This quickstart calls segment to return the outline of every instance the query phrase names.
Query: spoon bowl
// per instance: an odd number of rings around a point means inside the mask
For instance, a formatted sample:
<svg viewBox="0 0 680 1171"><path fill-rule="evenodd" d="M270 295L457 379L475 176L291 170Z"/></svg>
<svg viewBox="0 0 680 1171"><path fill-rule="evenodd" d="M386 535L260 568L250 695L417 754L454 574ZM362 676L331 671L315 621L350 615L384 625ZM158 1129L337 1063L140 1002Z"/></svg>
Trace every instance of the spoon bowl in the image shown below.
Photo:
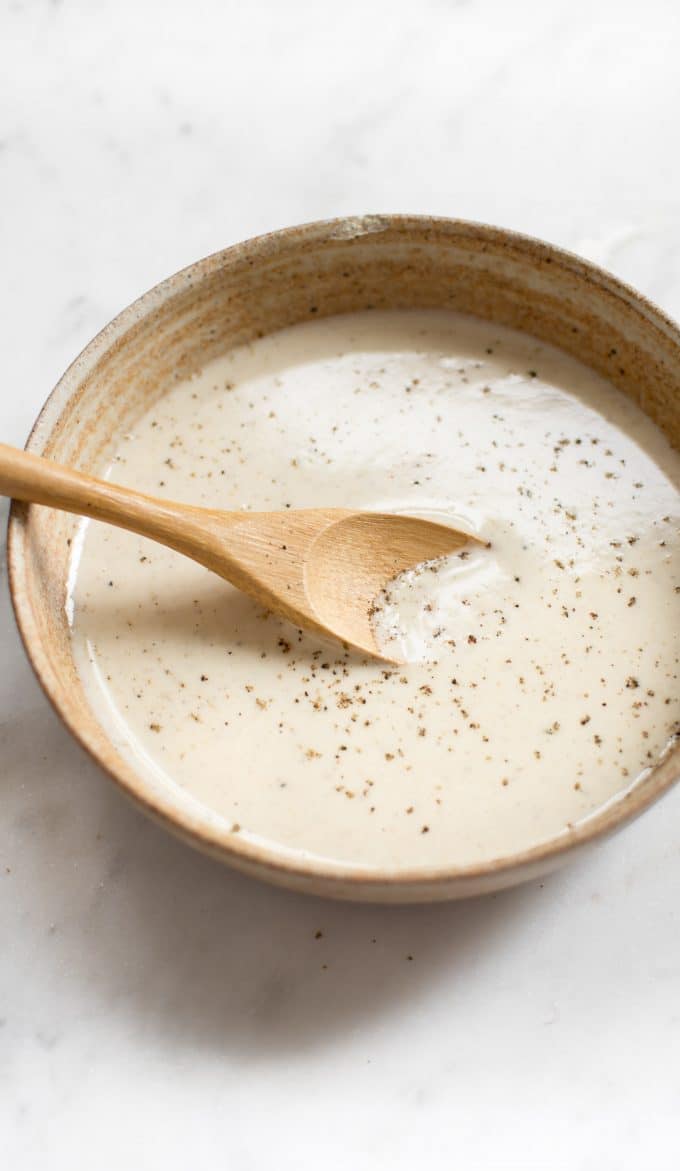
<svg viewBox="0 0 680 1171"><path fill-rule="evenodd" d="M454 553L471 541L478 542L478 538L450 527L409 515L360 512L353 512L332 520L321 530L309 549L305 575L306 596L323 630L334 633L350 646L387 659L376 647L371 620L373 605L388 583L409 568Z"/></svg>

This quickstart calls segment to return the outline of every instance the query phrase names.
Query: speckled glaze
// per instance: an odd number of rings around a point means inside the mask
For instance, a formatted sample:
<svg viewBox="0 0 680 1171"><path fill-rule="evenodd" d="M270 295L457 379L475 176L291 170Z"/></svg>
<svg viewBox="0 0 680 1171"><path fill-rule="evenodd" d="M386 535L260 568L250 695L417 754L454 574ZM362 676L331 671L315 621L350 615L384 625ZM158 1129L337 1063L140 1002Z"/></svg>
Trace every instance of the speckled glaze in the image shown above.
<svg viewBox="0 0 680 1171"><path fill-rule="evenodd" d="M526 331L573 354L637 401L678 448L680 444L680 335L674 325L635 292L577 258L531 239L475 224L421 217L373 216L311 225L265 236L205 259L149 292L110 324L73 364L50 397L29 439L29 449L86 471L96 471L126 429L173 383L234 346L310 317L372 308L452 308ZM116 751L91 710L73 661L65 608L70 541L76 522L72 517L31 506L13 506L8 545L12 597L25 646L44 689L70 730L114 779L152 815L196 845L251 874L298 889L336 897L382 901L426 901L483 893L541 874L644 809L677 779L680 768L679 746L622 800L604 809L565 838L480 865L427 871L367 872L319 862L288 862L221 830L205 815L177 809L171 794L150 793L144 780Z"/></svg>

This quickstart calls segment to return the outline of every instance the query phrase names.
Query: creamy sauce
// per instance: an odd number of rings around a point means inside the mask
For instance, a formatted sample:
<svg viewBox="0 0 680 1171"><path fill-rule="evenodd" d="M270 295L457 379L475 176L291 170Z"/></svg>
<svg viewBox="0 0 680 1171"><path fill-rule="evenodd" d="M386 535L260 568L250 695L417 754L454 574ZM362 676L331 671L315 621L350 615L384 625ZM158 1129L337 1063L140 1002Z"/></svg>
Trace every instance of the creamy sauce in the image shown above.
<svg viewBox="0 0 680 1171"><path fill-rule="evenodd" d="M401 868L465 864L508 855L563 833L627 789L659 758L677 729L680 592L680 460L657 429L633 404L581 365L533 339L449 312L362 313L304 324L235 350L168 392L120 443L109 477L157 495L212 507L264 509L329 505L411 512L456 524L491 543L401 576L381 599L375 621L378 638L410 662L393 669L300 633L197 565L140 537L84 521L74 557L73 639L79 667L93 704L123 753L150 779L250 840L275 844L280 851L356 864Z"/></svg>

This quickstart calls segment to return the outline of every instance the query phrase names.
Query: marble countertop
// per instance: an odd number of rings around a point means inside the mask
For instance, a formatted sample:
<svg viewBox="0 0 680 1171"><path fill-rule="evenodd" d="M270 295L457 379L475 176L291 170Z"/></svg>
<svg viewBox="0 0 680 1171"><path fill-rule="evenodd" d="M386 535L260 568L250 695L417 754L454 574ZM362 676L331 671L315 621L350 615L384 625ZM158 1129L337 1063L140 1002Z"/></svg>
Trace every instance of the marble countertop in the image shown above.
<svg viewBox="0 0 680 1171"><path fill-rule="evenodd" d="M3 562L0 592L0 1160L9 1170L230 1168L489 1169L676 1169L680 1159L680 787L617 837L557 876L498 897L435 908L390 909L336 905L280 892L241 878L174 841L125 802L64 731L32 677L13 625ZM546 237L606 264L680 317L679 17L676 3L470 0L336 4L81 0L0 2L0 233L3 376L0 392L0 438L19 445L61 370L100 327L141 291L201 255L276 226L346 213L416 210L486 220Z"/></svg>

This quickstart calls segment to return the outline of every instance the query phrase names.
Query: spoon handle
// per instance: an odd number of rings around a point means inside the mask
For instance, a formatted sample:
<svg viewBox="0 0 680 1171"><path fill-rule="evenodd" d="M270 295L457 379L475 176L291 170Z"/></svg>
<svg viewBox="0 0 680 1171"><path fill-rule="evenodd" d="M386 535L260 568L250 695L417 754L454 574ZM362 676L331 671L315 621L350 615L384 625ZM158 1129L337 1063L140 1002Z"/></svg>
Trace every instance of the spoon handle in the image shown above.
<svg viewBox="0 0 680 1171"><path fill-rule="evenodd" d="M0 443L0 495L10 496L17 500L39 504L104 521L149 537L175 548L183 548L182 534L190 528L193 509L168 502L89 476L45 458Z"/></svg>

